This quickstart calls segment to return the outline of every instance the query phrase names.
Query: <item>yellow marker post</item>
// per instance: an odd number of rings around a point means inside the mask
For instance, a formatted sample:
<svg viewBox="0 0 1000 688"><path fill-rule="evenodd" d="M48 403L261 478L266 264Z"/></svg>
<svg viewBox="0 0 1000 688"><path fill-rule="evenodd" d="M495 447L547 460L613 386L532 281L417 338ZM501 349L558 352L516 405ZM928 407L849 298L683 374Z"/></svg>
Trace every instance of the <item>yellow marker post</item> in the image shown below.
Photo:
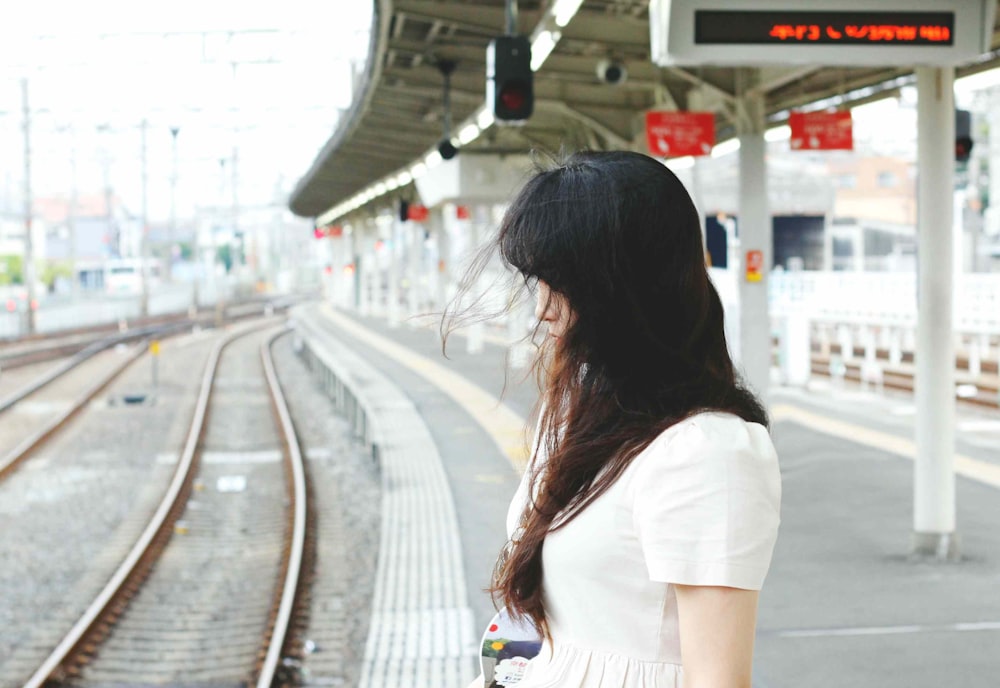
<svg viewBox="0 0 1000 688"><path fill-rule="evenodd" d="M159 340L151 340L149 347L149 351L152 358L152 386L154 393L158 385L158 361L160 353L160 344Z"/></svg>

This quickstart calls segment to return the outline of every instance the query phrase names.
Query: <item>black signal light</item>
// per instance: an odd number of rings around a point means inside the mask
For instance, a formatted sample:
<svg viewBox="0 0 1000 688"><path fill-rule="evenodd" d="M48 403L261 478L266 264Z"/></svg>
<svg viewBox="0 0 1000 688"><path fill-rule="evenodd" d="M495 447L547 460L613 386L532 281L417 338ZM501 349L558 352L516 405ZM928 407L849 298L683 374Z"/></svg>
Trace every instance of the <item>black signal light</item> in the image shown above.
<svg viewBox="0 0 1000 688"><path fill-rule="evenodd" d="M531 46L527 36L516 36L500 36L491 41L487 53L487 104L497 121L506 122L517 122L529 119L533 111L534 98L533 93L533 73L531 69Z"/></svg>

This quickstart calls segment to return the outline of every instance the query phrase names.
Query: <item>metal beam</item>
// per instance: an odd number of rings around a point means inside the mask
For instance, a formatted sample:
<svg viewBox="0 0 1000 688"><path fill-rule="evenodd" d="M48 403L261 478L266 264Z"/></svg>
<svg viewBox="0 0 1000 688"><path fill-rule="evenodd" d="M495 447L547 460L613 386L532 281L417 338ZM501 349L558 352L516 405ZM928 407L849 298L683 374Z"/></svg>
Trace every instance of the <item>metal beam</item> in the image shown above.
<svg viewBox="0 0 1000 688"><path fill-rule="evenodd" d="M569 118L585 124L598 133L610 143L624 150L631 149L631 141L627 139L591 115L574 108L559 100L538 100L535 104L548 111L564 115Z"/></svg>
<svg viewBox="0 0 1000 688"><path fill-rule="evenodd" d="M430 99L436 102L440 101L442 96L442 86L435 87L427 85L406 84L383 85L383 89L393 95L409 97ZM451 87L451 96L456 100L465 100L478 106L483 101L483 93L482 89L473 91L458 89Z"/></svg>
<svg viewBox="0 0 1000 688"><path fill-rule="evenodd" d="M403 13L409 18L431 23L442 21L452 24L464 30L485 35L502 35L504 28L504 10L502 6L492 6L474 5L467 3L452 3L434 2L427 0L396 0L394 10Z"/></svg>

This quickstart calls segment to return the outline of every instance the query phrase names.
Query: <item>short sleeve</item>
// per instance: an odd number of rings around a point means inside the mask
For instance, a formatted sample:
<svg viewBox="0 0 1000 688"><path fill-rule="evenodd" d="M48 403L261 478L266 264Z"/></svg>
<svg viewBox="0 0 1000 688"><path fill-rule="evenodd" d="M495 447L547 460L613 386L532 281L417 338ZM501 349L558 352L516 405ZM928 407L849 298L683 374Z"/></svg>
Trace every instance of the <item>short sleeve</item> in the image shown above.
<svg viewBox="0 0 1000 688"><path fill-rule="evenodd" d="M687 585L708 585L760 590L769 568L780 522L781 481L777 457L766 428L730 414L706 413L684 420L656 440L636 460L640 462L635 473L633 512L634 524L650 580Z"/></svg>

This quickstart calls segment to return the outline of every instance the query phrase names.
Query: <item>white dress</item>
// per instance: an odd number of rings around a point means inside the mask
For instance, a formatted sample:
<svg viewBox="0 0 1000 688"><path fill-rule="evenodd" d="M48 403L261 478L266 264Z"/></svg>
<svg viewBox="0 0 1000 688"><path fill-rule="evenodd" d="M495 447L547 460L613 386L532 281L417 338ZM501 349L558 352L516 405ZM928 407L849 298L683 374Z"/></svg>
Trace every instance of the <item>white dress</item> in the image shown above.
<svg viewBox="0 0 1000 688"><path fill-rule="evenodd" d="M676 599L673 584L722 586L759 590L768 571L779 525L781 490L778 459L766 428L725 413L712 412L695 415L668 428L634 459L615 483L566 526L546 536L543 549L543 590L552 640L530 664L518 688L683 688ZM508 511L508 536L514 533L529 490L526 473Z"/></svg>

